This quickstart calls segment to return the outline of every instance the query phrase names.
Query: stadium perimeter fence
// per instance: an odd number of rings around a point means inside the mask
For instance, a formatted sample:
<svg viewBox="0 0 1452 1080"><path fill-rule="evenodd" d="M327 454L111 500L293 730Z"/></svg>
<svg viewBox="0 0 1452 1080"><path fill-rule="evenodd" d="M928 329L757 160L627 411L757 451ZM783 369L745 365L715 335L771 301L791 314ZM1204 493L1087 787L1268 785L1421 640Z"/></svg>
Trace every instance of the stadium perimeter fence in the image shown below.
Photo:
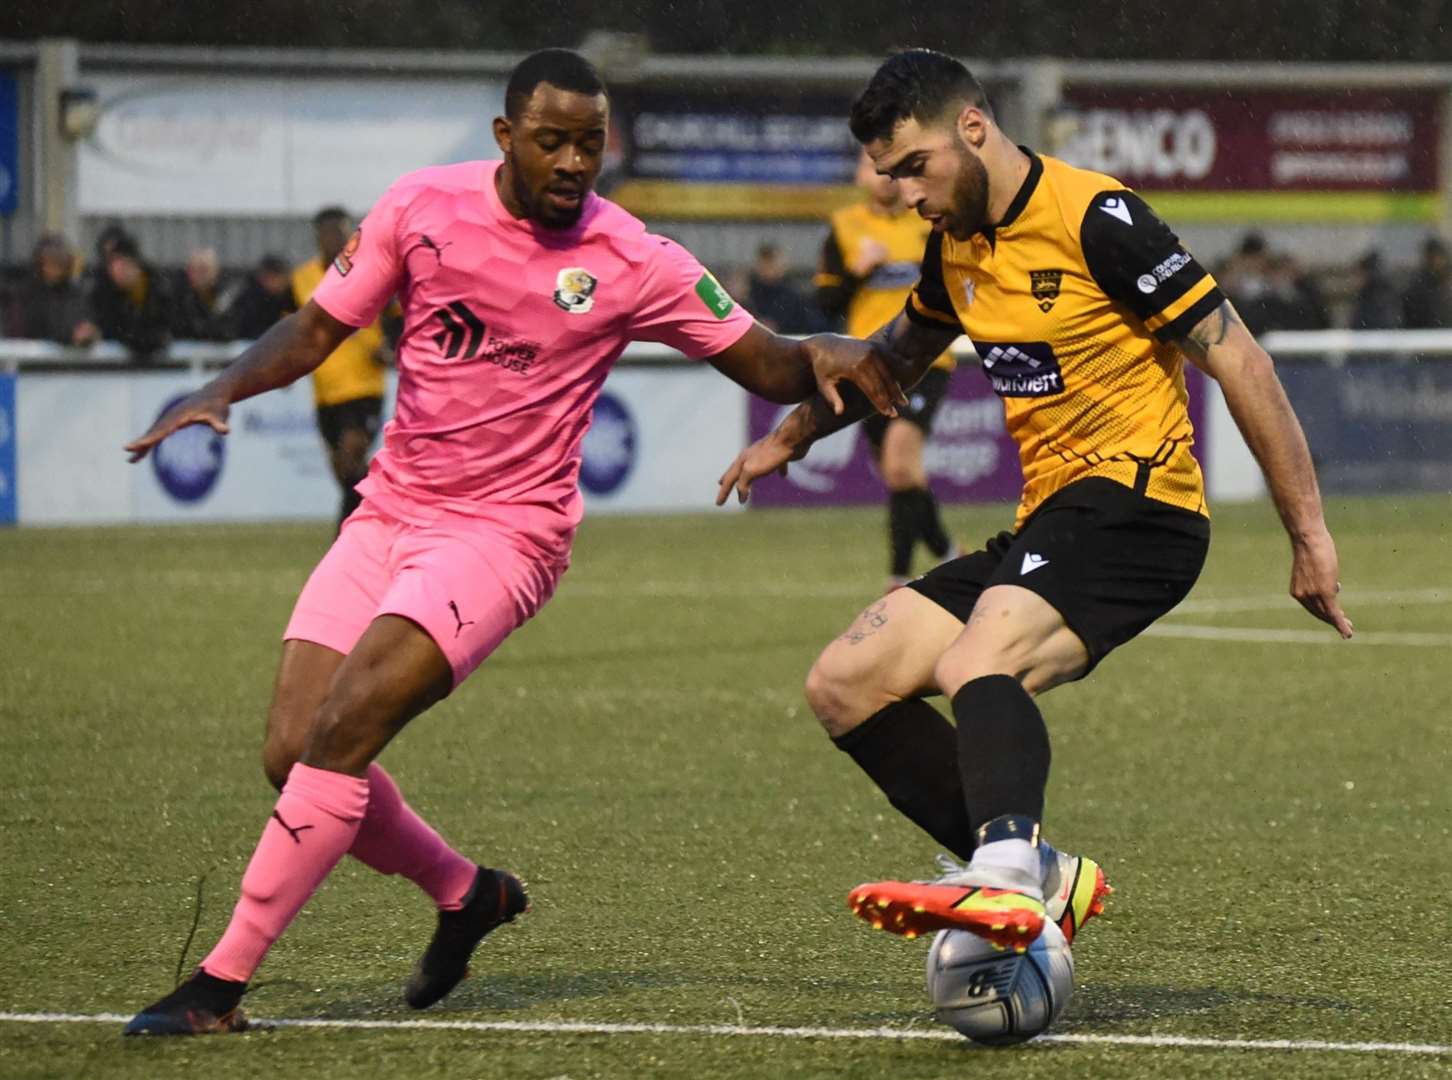
<svg viewBox="0 0 1452 1080"><path fill-rule="evenodd" d="M247 343L180 342L143 365L109 342L82 351L29 340L0 339L0 523L42 524L328 517L336 495L317 441L310 390L303 384L238 405L226 446L199 428L146 469L129 468L119 448L168 403L238 355ZM1452 493L1452 330L1275 332L1263 339L1306 431L1324 492L1331 494ZM715 477L744 442L764 432L781 413L663 345L635 344L606 383L586 445L582 484L591 511L701 511L711 507ZM1014 498L1017 466L987 382L967 371L955 381L957 397L929 452L930 471L950 502ZM1264 482L1213 381L1189 375L1211 503L1264 497ZM760 489L764 505L830 505L878 499L867 448L847 438L834 449L819 447L791 483ZM966 369L978 361L966 339L956 349Z"/></svg>

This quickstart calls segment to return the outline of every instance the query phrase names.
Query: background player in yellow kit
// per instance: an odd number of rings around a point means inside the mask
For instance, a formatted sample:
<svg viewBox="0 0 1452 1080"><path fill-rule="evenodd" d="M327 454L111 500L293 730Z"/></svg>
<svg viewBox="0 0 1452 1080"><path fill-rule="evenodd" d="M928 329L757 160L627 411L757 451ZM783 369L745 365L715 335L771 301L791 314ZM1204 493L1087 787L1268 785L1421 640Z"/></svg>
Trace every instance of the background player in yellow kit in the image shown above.
<svg viewBox="0 0 1452 1080"><path fill-rule="evenodd" d="M899 315L915 282L932 226L906 205L893 179L879 174L865 151L860 158L855 181L865 194L863 201L833 212L814 281L818 304L827 315L844 321L846 334L865 339ZM913 551L920 539L939 562L957 551L942 522L924 464L924 446L956 362L947 350L938 357L893 419L877 413L862 422L873 448L882 480L888 491L888 525L890 556L889 591L906 583L910 576Z"/></svg>
<svg viewBox="0 0 1452 1080"><path fill-rule="evenodd" d="M318 427L328 447L330 465L342 490L338 527L362 501L354 487L367 475L369 451L381 426L385 386L386 339L380 321L376 321L344 340L312 376ZM313 221L319 256L297 266L292 273L293 301L298 310L305 306L332 263L351 258L350 239L355 231L349 214L339 206L320 209Z"/></svg>

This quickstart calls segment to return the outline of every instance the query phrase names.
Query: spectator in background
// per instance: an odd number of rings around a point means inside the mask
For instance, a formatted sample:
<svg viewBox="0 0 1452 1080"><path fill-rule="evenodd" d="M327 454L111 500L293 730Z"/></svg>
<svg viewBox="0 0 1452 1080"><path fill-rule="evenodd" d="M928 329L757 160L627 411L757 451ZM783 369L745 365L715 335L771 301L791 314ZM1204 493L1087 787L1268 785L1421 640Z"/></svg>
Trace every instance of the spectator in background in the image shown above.
<svg viewBox="0 0 1452 1080"><path fill-rule="evenodd" d="M1263 299L1263 314L1266 330L1314 330L1325 329L1331 325L1327 306L1318 284L1312 276L1304 272L1296 259L1291 254L1275 254L1268 260L1267 291Z"/></svg>
<svg viewBox="0 0 1452 1080"><path fill-rule="evenodd" d="M285 315L295 309L287 264L281 257L268 254L261 259L232 307L233 318L231 328L233 337L248 340L256 339Z"/></svg>
<svg viewBox="0 0 1452 1080"><path fill-rule="evenodd" d="M1421 262L1414 273L1402 298L1403 326L1408 329L1438 329L1452 327L1452 265L1446 245L1438 237L1428 236L1422 247Z"/></svg>
<svg viewBox="0 0 1452 1080"><path fill-rule="evenodd" d="M173 300L164 278L142 258L136 241L124 232L111 242L91 299L93 318L103 338L124 344L137 358L145 359L163 349L169 341Z"/></svg>
<svg viewBox="0 0 1452 1080"><path fill-rule="evenodd" d="M1225 263L1217 277L1222 289L1231 300L1242 319L1253 334L1260 334L1267 328L1266 322L1273 306L1267 299L1271 288L1270 278L1271 256L1264 237L1257 231L1245 234L1238 249Z"/></svg>
<svg viewBox="0 0 1452 1080"><path fill-rule="evenodd" d="M222 288L220 262L215 249L207 247L193 250L189 256L185 269L178 283L172 323L172 335L180 340L223 341L231 337L227 310L236 296Z"/></svg>
<svg viewBox="0 0 1452 1080"><path fill-rule="evenodd" d="M1390 329L1399 327L1401 306L1396 291L1382 269L1380 253L1374 250L1366 253L1356 262L1355 290L1349 328L1353 330Z"/></svg>
<svg viewBox="0 0 1452 1080"><path fill-rule="evenodd" d="M33 249L31 269L10 297L4 313L3 336L44 340L63 345L88 346L99 337L97 326L91 321L85 295L76 278L77 257L64 238L57 234L47 234L38 241Z"/></svg>
<svg viewBox="0 0 1452 1080"><path fill-rule="evenodd" d="M385 384L386 344L382 324L376 319L371 325L361 328L346 339L311 373L318 429L329 450L329 463L341 490L338 529L363 499L354 488L368 473L370 450L381 425ZM337 206L321 209L313 219L317 256L295 267L291 280L293 302L298 309L304 307L332 264L345 269L350 236L357 236L350 215Z"/></svg>
<svg viewBox="0 0 1452 1080"><path fill-rule="evenodd" d="M806 300L787 280L788 266L776 243L766 242L759 246L749 276L747 306L759 321L774 331L791 333L805 331L814 325L817 316L808 310Z"/></svg>

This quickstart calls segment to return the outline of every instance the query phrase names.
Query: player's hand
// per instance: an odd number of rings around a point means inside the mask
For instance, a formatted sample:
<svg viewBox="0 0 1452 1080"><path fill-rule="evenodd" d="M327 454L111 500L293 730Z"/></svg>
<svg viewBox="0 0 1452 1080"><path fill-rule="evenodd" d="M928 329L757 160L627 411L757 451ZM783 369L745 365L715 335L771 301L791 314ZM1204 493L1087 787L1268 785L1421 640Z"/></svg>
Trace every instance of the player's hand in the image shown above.
<svg viewBox="0 0 1452 1080"><path fill-rule="evenodd" d="M734 487L737 493L739 502L744 503L748 500L752 483L757 479L775 472L784 477L787 473L787 463L805 456L806 448L795 449L783 442L772 432L752 444L741 452L720 478L716 505L721 507L726 501Z"/></svg>
<svg viewBox="0 0 1452 1080"><path fill-rule="evenodd" d="M873 238L865 237L860 243L856 257L848 270L855 278L865 278L871 275L875 270L889 259L890 253L887 247Z"/></svg>
<svg viewBox="0 0 1452 1080"><path fill-rule="evenodd" d="M195 424L208 424L217 434L227 435L230 429L227 423L230 407L226 398L204 388L183 399L164 412L152 425L146 433L129 443L123 448L130 454L129 462L134 463L143 459L153 447L180 428Z"/></svg>
<svg viewBox="0 0 1452 1080"><path fill-rule="evenodd" d="M1290 590L1292 596L1315 617L1335 627L1343 639L1351 639L1355 627L1341 608L1339 599L1338 560L1334 543L1328 531L1323 529L1307 538L1293 540L1293 563Z"/></svg>
<svg viewBox="0 0 1452 1080"><path fill-rule="evenodd" d="M907 403L907 398L881 355L864 340L832 334L820 334L803 340L802 345L808 351L819 392L836 414L841 415L845 408L836 384L845 380L856 386L878 412L891 417L897 415L896 406Z"/></svg>

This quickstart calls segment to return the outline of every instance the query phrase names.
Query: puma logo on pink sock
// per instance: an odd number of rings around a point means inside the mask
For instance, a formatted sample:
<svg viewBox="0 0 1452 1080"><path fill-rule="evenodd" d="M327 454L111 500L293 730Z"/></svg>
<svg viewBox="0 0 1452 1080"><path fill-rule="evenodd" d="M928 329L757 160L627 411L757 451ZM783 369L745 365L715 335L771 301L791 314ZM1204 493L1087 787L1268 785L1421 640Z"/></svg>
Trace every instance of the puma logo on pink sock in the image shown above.
<svg viewBox="0 0 1452 1080"><path fill-rule="evenodd" d="M316 827L310 824L299 826L295 828L288 825L280 815L276 809L274 809L271 816L288 832L294 842L300 845L301 841L298 834L304 831Z"/></svg>

